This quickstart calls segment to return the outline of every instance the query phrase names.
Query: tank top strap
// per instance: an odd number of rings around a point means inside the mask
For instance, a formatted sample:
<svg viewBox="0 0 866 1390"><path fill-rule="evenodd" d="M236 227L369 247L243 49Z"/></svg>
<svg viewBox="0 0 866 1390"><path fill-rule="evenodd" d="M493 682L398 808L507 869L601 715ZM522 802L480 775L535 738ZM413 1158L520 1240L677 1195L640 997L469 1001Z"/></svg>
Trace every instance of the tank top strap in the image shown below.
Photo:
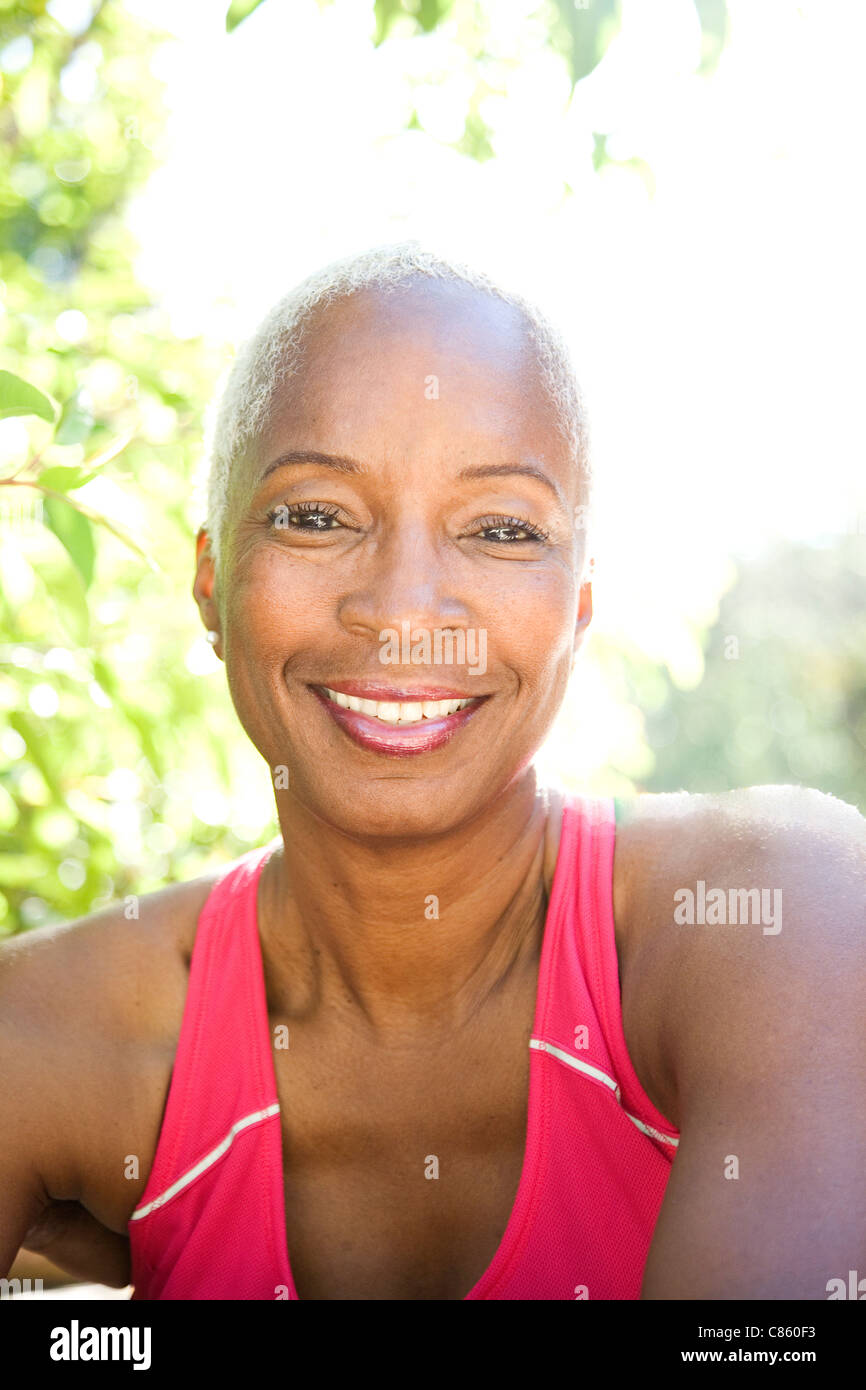
<svg viewBox="0 0 866 1390"><path fill-rule="evenodd" d="M615 805L612 797L592 797L569 794L565 800L559 851L552 895L557 897L557 911L551 915L555 936L551 945L539 1035L565 1064L611 1091L638 1127L667 1148L678 1132L645 1094L631 1061L624 1034L613 906L613 869L616 826Z"/></svg>
<svg viewBox="0 0 866 1390"><path fill-rule="evenodd" d="M268 1021L258 933L257 890L261 871L274 845L248 852L232 863L215 883L199 915L192 953L184 1013L157 1148L147 1185L132 1219L137 1221L163 1205L221 1157L241 1131L279 1112L268 1042Z"/></svg>

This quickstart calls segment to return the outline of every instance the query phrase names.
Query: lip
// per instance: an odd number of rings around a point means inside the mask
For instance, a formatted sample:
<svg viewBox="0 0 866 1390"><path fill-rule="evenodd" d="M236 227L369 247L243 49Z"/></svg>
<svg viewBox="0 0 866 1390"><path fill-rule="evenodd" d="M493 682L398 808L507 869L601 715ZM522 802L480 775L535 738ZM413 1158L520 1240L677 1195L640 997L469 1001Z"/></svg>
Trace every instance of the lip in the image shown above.
<svg viewBox="0 0 866 1390"><path fill-rule="evenodd" d="M455 693L439 693L435 687L418 687L402 695L391 687L376 686L358 682L347 682L326 687L338 692L363 698L383 700L456 699L472 699L476 701L453 714L423 721L415 725L386 725L376 718L343 708L332 701L316 686L309 687L337 725L359 746L376 753L399 757L412 756L434 751L449 742L471 719L486 701L487 696L471 696ZM435 692L424 695L421 690Z"/></svg>

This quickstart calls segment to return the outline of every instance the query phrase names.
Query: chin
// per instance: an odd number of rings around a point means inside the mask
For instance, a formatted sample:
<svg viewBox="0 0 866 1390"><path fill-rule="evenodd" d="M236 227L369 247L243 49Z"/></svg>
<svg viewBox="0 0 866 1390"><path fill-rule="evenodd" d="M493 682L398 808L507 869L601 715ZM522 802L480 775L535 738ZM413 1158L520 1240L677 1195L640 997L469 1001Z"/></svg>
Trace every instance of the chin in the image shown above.
<svg viewBox="0 0 866 1390"><path fill-rule="evenodd" d="M472 818L497 798L503 784L479 785L477 779L470 781L465 774L434 777L402 764L385 774L370 774L369 778L337 779L326 784L317 778L311 785L297 773L293 780L294 796L316 817L343 833L358 839L379 841L427 838L452 831Z"/></svg>

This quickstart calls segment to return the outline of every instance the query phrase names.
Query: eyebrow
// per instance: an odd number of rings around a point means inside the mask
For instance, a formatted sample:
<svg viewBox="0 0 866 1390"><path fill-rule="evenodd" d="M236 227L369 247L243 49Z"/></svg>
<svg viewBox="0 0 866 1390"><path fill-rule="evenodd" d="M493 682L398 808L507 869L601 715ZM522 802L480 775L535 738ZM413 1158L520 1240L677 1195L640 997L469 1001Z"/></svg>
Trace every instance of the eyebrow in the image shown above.
<svg viewBox="0 0 866 1390"><path fill-rule="evenodd" d="M561 505L565 505L560 489L554 480L541 469L528 464L524 465L506 463L498 464L472 466L461 471L459 477L464 479L499 476L516 475L528 476L535 479L545 485L554 494Z"/></svg>
<svg viewBox="0 0 866 1390"><path fill-rule="evenodd" d="M310 463L330 468L343 473L363 473L367 471L362 464L348 456L336 455L308 450L293 450L280 455L267 466L261 475L260 483L280 467ZM540 482L552 492L561 505L565 505L561 492L556 482L541 469L529 464L504 464L476 465L463 469L458 476L462 479L471 479L514 475L527 476Z"/></svg>
<svg viewBox="0 0 866 1390"><path fill-rule="evenodd" d="M268 465L262 473L259 481L262 482L278 468L286 465L312 463L331 468L346 473L360 473L365 471L360 463L348 456L334 455L308 450L294 450L282 454Z"/></svg>

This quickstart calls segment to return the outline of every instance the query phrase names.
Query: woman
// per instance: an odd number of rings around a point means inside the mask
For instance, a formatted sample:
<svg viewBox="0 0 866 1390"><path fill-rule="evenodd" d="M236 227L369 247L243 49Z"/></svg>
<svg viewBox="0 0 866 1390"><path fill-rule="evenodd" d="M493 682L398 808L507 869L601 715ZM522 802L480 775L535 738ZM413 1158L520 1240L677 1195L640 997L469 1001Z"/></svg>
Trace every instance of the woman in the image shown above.
<svg viewBox="0 0 866 1390"><path fill-rule="evenodd" d="M411 243L375 251L323 271L278 305L236 361L213 426L208 519L198 538L194 594L244 728L272 771L281 837L222 871L142 898L137 920L116 909L14 939L0 954L4 1072L0 1260L6 1268L21 1244L144 1298L457 1299L826 1298L830 1280L866 1266L864 822L854 809L818 792L777 786L718 796L639 796L627 808L538 788L532 758L549 729L592 614L586 547L587 459L581 402L559 340L528 304Z"/></svg>

